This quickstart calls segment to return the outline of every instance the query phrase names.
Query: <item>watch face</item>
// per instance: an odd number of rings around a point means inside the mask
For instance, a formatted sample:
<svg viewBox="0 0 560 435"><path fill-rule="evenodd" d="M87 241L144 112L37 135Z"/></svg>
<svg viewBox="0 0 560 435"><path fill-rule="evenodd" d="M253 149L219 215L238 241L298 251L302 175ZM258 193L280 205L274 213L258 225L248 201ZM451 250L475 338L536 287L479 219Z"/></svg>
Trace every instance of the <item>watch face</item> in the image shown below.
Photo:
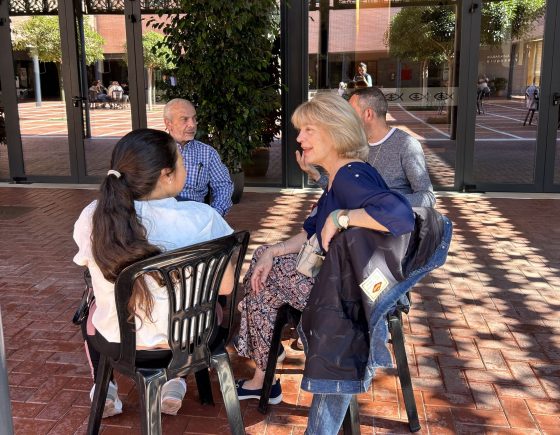
<svg viewBox="0 0 560 435"><path fill-rule="evenodd" d="M347 215L343 215L339 217L338 220L341 226L346 229L348 228L349 221L349 217Z"/></svg>

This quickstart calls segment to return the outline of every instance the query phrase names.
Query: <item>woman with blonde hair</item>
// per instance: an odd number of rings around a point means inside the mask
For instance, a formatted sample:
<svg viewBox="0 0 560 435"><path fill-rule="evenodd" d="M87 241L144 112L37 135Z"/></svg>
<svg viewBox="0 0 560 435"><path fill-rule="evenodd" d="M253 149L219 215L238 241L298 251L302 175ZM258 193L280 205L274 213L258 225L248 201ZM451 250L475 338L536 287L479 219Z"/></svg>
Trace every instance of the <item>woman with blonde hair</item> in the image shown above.
<svg viewBox="0 0 560 435"><path fill-rule="evenodd" d="M240 400L260 397L275 319L279 308L287 303L299 310L304 310L315 280L299 273L296 269L296 257L304 242L315 234L322 249L327 252L332 241L340 231L352 227L360 227L398 236L412 231L414 227L414 217L409 203L402 195L391 191L377 171L364 161L368 155L368 142L359 117L347 101L333 93L322 93L298 107L292 117L292 123L300 131L297 139L303 152L296 151L296 157L304 163L322 166L329 173L329 184L312 213L305 221L301 232L289 239L271 246L262 246L255 251L250 268L244 279L245 297L240 304L241 312L241 325L237 347L239 354L255 360L256 368L252 379L238 381L237 391ZM282 400L282 393L278 379L272 388L269 403L276 404Z"/></svg>

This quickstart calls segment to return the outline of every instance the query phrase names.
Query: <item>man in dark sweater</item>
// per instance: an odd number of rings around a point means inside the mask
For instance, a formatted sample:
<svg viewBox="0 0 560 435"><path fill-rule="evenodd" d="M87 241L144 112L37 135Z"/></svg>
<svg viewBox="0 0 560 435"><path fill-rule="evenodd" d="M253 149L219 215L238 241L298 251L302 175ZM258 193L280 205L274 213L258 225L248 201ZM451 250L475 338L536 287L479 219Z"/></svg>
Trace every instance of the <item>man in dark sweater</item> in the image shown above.
<svg viewBox="0 0 560 435"><path fill-rule="evenodd" d="M409 134L397 128L390 128L386 121L386 117L388 105L383 93L375 87L356 89L349 101L362 120L364 125L370 147L368 162L378 170L390 189L399 192L405 196L413 207L434 207L436 202L430 178L426 168L425 157L420 143ZM327 176L321 174L314 166L306 164L300 153L296 151L296 157L301 169L307 173L312 181L325 188L328 182Z"/></svg>

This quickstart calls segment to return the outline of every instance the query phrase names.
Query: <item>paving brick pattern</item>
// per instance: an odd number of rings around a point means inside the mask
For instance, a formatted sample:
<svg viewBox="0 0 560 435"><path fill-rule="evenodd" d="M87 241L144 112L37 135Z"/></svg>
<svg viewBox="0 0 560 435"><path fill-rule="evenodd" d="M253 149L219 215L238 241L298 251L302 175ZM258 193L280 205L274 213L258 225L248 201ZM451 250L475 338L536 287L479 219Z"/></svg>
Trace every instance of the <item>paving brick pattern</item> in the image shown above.
<svg viewBox="0 0 560 435"><path fill-rule="evenodd" d="M438 198L438 208L455 222L455 235L447 264L423 280L413 291L413 309L405 321L406 344L423 434L559 434L560 422L560 304L556 301L560 286L560 231L557 226L560 204L559 200L493 199L473 195ZM80 211L96 194L87 190L20 188L0 188L0 206L26 206L24 213L0 214L0 304L3 316L14 423L17 434L85 434L91 382L79 330L69 322L82 291L81 270L70 261L76 251L71 236L72 226ZM252 231L250 252L263 243L275 242L297 232L316 195L246 193L241 203L235 206L228 219L233 227ZM248 434L303 434L311 395L299 389L303 362L302 353L292 348L293 331L286 331L284 343L288 356L278 371L284 390L284 401L264 416L256 410L256 401L241 402ZM402 396L395 369L380 370L369 392L359 396L362 433L408 433ZM215 406L201 406L191 378L186 400L177 417L163 417L164 434L230 433L218 386L214 378ZM124 404L124 414L103 421L103 435L139 433L138 397L131 382L118 376L119 388ZM251 362L231 354L236 378L251 374Z"/></svg>

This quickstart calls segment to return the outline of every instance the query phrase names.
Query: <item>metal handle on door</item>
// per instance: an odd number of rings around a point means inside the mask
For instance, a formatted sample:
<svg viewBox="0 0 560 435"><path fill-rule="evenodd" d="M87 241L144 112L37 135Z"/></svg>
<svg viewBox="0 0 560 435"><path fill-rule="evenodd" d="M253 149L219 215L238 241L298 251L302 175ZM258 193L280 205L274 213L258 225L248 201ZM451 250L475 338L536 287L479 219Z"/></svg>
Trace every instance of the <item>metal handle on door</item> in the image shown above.
<svg viewBox="0 0 560 435"><path fill-rule="evenodd" d="M560 104L560 93L553 93L552 98L552 104L555 105L555 106Z"/></svg>

